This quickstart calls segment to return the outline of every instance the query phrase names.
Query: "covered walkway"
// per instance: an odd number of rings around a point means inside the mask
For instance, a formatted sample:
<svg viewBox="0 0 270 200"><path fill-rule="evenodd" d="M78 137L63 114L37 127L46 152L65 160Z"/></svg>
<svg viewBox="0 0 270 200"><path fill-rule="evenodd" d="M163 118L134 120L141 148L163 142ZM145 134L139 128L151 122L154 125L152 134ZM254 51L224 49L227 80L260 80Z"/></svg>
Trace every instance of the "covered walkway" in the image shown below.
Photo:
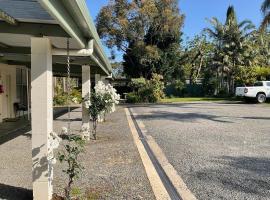
<svg viewBox="0 0 270 200"><path fill-rule="evenodd" d="M105 81L105 77L110 76L112 71L110 63L104 52L93 21L84 0L69 1L63 0L52 1L44 0L0 0L0 62L7 67L21 66L30 70L29 79L31 83L31 93L28 101L32 104L27 106L31 112L31 128L32 132L31 139L31 145L21 145L17 144L16 147L20 152L18 154L26 148L30 149L32 145L32 164L28 170L33 169L32 173L33 177L33 193L34 199L41 200L50 200L52 195L52 165L48 157L52 152L51 144L49 139L53 131L53 76L59 76L80 77L82 80L82 97L87 96L91 90L91 82ZM9 93L15 94L15 88L11 82L15 83L13 76L6 74L7 68L0 71L0 83L2 88L7 88L6 92L0 94L0 115L1 119L2 108L8 108L8 111L12 111L12 106L15 99L15 95L11 97ZM84 107L80 113L81 120L81 128L89 131L89 117L87 109ZM16 163L16 159L11 157L10 163Z"/></svg>

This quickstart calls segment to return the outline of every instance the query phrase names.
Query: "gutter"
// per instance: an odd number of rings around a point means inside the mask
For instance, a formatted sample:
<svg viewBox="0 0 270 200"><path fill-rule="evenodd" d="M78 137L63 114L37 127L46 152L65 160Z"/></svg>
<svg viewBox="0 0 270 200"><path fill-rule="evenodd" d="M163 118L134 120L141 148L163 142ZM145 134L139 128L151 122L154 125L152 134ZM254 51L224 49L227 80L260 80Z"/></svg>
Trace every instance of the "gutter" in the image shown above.
<svg viewBox="0 0 270 200"><path fill-rule="evenodd" d="M88 57L93 55L94 49L93 44L93 40L90 40L88 43L87 48L86 48L79 50L72 50L74 49L69 50L69 55L72 56L83 56L81 57L85 56ZM67 54L67 49L53 48L52 51L52 55L61 56L66 56Z"/></svg>
<svg viewBox="0 0 270 200"><path fill-rule="evenodd" d="M67 11L64 7L59 0L39 0L39 2L49 13L52 16L58 21L61 26L70 36L76 40L81 48L85 48L86 46L87 41L86 40L83 36L80 30L73 20L69 13Z"/></svg>
<svg viewBox="0 0 270 200"><path fill-rule="evenodd" d="M87 48L86 48L79 50L72 50L74 49L69 50L69 55L72 56L89 57L104 71L107 75L111 75L110 74L107 69L105 69L103 65L100 62L98 58L97 58L93 55L94 51L94 41L93 39L88 42ZM66 49L54 48L52 50L52 55L59 56L65 56L67 55L67 51Z"/></svg>
<svg viewBox="0 0 270 200"><path fill-rule="evenodd" d="M72 0L72 6L73 7L69 8L74 10L77 16L87 24L86 28L89 35L88 37L91 38L88 42L84 36L80 28L74 21L67 8L64 6L62 1L58 0L38 0L43 7L56 19L64 30L73 38L77 41L82 50L77 51L75 50L71 50L69 55L80 56L90 56L93 61L108 75L112 72L112 68L110 63L103 49L101 48L102 46L94 24L90 15L88 9L84 0ZM53 52L54 55L66 55L66 50L62 49L54 49ZM105 66L100 62L98 58L93 55L94 51L98 54ZM91 47L89 47L90 42L92 42Z"/></svg>
<svg viewBox="0 0 270 200"><path fill-rule="evenodd" d="M98 54L101 58L105 64L108 72L109 72L108 75L112 72L112 68L110 63L102 47L102 45L99 36L97 32L91 16L90 17L89 11L86 4L84 0L74 0L76 3L78 7L81 12L81 14L87 25L88 31L90 35L94 40L95 41L94 46L94 50L97 51Z"/></svg>

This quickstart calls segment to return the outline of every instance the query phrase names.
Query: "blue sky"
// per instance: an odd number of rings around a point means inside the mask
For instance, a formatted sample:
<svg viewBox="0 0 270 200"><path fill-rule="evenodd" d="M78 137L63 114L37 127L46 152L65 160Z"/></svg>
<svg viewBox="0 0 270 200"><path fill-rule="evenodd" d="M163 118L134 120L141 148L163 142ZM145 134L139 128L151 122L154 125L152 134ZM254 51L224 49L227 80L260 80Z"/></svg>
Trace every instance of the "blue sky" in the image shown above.
<svg viewBox="0 0 270 200"><path fill-rule="evenodd" d="M239 20L249 19L256 25L258 26L262 19L262 15L260 11L260 7L263 1L264 0L180 0L179 6L180 6L181 13L184 13L186 17L184 26L183 30L184 34L184 39L187 37L192 37L195 35L200 33L203 28L209 26L208 21L207 23L206 18L216 17L224 22L226 14L226 11L229 5L234 5ZM87 4L93 18L95 18L101 7L107 4L109 0L87 0ZM121 60L121 56L118 56L117 60ZM109 49L105 51L109 53Z"/></svg>

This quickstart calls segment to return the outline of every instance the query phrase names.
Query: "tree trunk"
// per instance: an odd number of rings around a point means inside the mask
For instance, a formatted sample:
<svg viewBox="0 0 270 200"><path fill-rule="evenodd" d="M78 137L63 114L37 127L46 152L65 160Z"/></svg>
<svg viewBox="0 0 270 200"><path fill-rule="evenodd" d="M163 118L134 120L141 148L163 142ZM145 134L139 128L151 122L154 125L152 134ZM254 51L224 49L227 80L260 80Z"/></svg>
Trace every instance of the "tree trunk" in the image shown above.
<svg viewBox="0 0 270 200"><path fill-rule="evenodd" d="M200 60L199 68L198 68L196 77L195 78L195 82L197 82L197 80L200 75L201 70L203 63L203 55Z"/></svg>

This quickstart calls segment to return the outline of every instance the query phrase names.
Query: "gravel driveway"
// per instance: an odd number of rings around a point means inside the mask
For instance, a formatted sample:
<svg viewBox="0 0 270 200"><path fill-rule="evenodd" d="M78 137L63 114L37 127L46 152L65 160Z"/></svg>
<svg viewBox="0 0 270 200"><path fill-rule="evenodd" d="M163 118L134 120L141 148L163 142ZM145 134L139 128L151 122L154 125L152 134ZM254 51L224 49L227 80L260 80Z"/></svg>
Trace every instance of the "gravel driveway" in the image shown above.
<svg viewBox="0 0 270 200"><path fill-rule="evenodd" d="M153 136L156 141L163 150L169 161L173 165L190 189L198 199L226 199L230 200L235 199L240 200L245 199L270 199L270 106L266 105L241 104L221 102L220 103L198 102L200 103L189 103L137 106L132 109L138 114L137 118L143 120L149 135Z"/></svg>

